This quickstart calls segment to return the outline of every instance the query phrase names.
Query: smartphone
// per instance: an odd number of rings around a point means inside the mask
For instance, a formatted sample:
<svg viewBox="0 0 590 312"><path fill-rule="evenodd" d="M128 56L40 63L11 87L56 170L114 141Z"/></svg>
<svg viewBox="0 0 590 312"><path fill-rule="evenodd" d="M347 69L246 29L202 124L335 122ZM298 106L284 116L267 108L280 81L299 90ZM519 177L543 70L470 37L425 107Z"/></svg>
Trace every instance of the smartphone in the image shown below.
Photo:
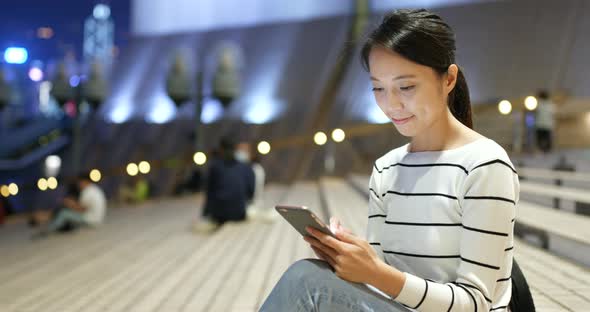
<svg viewBox="0 0 590 312"><path fill-rule="evenodd" d="M285 218L298 232L304 236L309 236L309 234L306 230L306 227L312 227L324 233L336 238L328 226L317 217L313 212L309 210L304 206L277 205L275 208L279 214Z"/></svg>

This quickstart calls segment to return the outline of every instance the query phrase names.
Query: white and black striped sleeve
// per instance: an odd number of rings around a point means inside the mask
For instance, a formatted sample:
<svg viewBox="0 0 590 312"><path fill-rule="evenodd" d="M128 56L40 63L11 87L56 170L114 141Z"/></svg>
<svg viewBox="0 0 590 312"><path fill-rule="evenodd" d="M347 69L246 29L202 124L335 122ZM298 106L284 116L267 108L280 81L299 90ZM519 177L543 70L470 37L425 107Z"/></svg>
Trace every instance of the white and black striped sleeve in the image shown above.
<svg viewBox="0 0 590 312"><path fill-rule="evenodd" d="M386 212L383 206L383 202L380 189L381 172L379 173L376 166L374 166L369 183L369 202L368 215L367 240L378 254L381 259L384 259L382 248L378 239L378 231L380 231L386 217Z"/></svg>
<svg viewBox="0 0 590 312"><path fill-rule="evenodd" d="M473 167L465 178L459 199L461 211L462 225L459 248L460 262L456 272L458 279L449 283L436 283L405 272L406 281L400 293L394 300L418 311L489 311L492 307L493 296L498 279L502 278L503 265L512 262L505 257L512 257L512 253L506 253L505 249L513 230L512 221L515 217L515 207L518 200L519 185L517 173L506 161L487 161Z"/></svg>

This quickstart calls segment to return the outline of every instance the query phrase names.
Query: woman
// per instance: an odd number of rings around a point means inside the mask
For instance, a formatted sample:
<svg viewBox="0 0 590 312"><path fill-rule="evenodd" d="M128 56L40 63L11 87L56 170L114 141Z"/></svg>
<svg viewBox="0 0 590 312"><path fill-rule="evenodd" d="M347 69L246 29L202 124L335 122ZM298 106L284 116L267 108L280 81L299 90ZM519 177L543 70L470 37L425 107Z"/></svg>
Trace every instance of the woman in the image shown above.
<svg viewBox="0 0 590 312"><path fill-rule="evenodd" d="M519 192L518 177L506 153L498 144L473 131L468 90L463 73L455 63L455 44L453 30L438 16L425 10L400 10L386 15L379 27L371 33L362 50L362 59L371 76L376 102L401 134L410 138L410 143L391 151L375 162L370 182L367 240L355 236L341 226L337 220L330 220L338 240L311 229L306 240L321 260L302 260L292 265L275 287L262 307L262 311L430 311L507 311L511 296L511 278L515 209Z"/></svg>

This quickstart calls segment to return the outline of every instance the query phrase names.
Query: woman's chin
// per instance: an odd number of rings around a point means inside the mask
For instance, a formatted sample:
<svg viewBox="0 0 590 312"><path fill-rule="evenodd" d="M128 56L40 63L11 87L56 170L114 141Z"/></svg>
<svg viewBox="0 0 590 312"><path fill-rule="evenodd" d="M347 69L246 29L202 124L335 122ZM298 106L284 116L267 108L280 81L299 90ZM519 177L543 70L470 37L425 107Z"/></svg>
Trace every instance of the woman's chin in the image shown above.
<svg viewBox="0 0 590 312"><path fill-rule="evenodd" d="M400 134L405 137L411 137L415 136L415 132L414 129L411 128L404 125L399 126L394 124L395 127L399 134Z"/></svg>

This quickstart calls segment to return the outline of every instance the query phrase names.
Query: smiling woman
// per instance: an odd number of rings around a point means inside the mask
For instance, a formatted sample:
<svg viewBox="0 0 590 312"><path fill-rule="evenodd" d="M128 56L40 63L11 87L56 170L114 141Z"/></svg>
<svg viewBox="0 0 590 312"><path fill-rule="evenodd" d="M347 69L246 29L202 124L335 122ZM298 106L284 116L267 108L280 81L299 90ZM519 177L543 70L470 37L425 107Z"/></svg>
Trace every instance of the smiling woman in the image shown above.
<svg viewBox="0 0 590 312"><path fill-rule="evenodd" d="M519 180L513 165L502 147L472 130L471 107L465 77L455 62L455 43L453 31L439 16L426 10L398 10L386 15L381 24L370 35L362 50L362 61L371 76L372 88L377 105L393 123L398 132L411 139L410 143L392 150L375 162L369 186L370 194L366 239L355 236L342 226L338 220L331 220L337 230L334 238L312 230L305 239L321 261L305 260L294 263L277 284L262 307L261 311L487 311L530 311L514 307L512 301L513 233L516 205L519 198Z"/></svg>
<svg viewBox="0 0 590 312"><path fill-rule="evenodd" d="M416 134L429 132L426 128L441 128L441 123L448 123L455 118L468 128L473 128L468 87L463 73L455 63L455 44L453 31L438 16L427 11L421 11L414 14L418 22L408 23L407 20L390 18L388 24L383 24L373 32L363 47L361 54L363 66L370 72L376 103L396 126L402 135L413 137L414 148L422 144Z"/></svg>

